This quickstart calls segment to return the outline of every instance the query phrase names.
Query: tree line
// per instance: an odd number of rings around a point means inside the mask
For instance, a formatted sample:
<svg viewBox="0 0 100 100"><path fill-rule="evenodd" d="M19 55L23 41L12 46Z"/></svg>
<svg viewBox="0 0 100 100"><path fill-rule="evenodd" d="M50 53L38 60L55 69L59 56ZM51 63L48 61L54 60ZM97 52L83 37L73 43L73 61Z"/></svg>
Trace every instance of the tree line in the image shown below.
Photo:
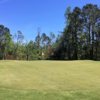
<svg viewBox="0 0 100 100"><path fill-rule="evenodd" d="M55 59L64 60L72 60L85 59L96 60L100 60L100 9L97 5L91 4L87 4L81 8L77 7L75 7L72 11L70 7L68 7L65 13L66 25L63 32L62 32L61 36L59 40L59 44L56 49L55 51L55 55L51 56Z"/></svg>
<svg viewBox="0 0 100 100"><path fill-rule="evenodd" d="M65 14L65 27L61 34L57 36L52 32L48 35L46 33L42 33L42 35L38 30L37 35L34 40L31 40L27 42L25 42L23 34L21 31L19 31L14 35L13 35L10 33L10 29L4 26L5 25L0 25L0 59L4 59L31 60L40 60L44 59L57 60L76 60L80 59L85 60L83 59L96 60L100 60L100 9L97 5L91 4L87 4L81 8L77 7L76 6L73 10L69 7L66 9Z"/></svg>
<svg viewBox="0 0 100 100"><path fill-rule="evenodd" d="M10 32L9 28L5 27L4 25L0 25L0 59L7 60L5 59L20 60L40 60L49 58L50 53L51 54L53 46L55 39L55 34L52 32L48 35L45 33L40 34L40 32L37 32L37 36L35 37L34 41L32 40L28 41L28 42L24 40L24 36L22 32L21 31L17 31L15 35L12 35Z"/></svg>

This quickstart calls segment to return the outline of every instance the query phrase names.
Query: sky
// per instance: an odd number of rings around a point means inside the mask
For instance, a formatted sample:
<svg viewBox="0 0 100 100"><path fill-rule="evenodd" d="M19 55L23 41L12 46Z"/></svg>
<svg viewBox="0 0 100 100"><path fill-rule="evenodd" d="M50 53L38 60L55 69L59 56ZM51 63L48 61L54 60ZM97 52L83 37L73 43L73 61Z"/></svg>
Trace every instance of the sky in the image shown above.
<svg viewBox="0 0 100 100"><path fill-rule="evenodd" d="M11 34L15 34L19 29L22 32L25 38L25 40L33 40L34 38L37 34L38 28L40 32L43 33L49 34L51 32L55 33L56 35L63 31L65 25L65 21L64 14L67 7L69 6L73 9L76 6L81 7L86 4L89 3L98 4L96 5L100 6L100 0L0 0L0 24L2 24L10 29L11 33Z"/></svg>

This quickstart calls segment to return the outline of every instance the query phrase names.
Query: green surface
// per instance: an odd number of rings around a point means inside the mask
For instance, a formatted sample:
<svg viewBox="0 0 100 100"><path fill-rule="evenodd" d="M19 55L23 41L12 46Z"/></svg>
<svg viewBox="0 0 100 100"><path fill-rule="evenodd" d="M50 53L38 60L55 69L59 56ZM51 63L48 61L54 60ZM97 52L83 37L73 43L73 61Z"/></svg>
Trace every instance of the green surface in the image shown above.
<svg viewBox="0 0 100 100"><path fill-rule="evenodd" d="M30 62L24 61L0 61L0 100L100 100L100 62L92 61L28 61Z"/></svg>

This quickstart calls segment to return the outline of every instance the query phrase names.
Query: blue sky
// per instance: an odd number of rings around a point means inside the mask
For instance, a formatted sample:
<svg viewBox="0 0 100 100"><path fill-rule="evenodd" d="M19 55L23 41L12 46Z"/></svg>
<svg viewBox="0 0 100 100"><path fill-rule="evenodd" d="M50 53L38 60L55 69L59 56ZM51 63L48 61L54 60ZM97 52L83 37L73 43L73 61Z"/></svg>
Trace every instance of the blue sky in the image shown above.
<svg viewBox="0 0 100 100"><path fill-rule="evenodd" d="M37 34L37 30L39 26L42 34L44 32L48 34L51 32L53 32L58 35L61 30L62 32L65 25L65 21L64 16L65 11L68 6L72 6L70 7L72 8L76 6L82 7L84 5L88 3L99 4L100 4L100 0L0 0L0 24L2 24L10 28L12 34L16 33L19 30L21 30L25 37L25 40L35 39L34 38Z"/></svg>

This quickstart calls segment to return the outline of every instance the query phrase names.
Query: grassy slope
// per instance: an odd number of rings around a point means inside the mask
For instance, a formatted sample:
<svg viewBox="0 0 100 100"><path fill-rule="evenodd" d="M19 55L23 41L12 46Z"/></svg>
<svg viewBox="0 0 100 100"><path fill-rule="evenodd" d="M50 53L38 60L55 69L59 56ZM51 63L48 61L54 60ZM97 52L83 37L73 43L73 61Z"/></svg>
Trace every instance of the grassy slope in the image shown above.
<svg viewBox="0 0 100 100"><path fill-rule="evenodd" d="M0 61L0 100L100 100L100 62L90 61L71 61L67 62L47 61L32 61L28 62L24 61Z"/></svg>

